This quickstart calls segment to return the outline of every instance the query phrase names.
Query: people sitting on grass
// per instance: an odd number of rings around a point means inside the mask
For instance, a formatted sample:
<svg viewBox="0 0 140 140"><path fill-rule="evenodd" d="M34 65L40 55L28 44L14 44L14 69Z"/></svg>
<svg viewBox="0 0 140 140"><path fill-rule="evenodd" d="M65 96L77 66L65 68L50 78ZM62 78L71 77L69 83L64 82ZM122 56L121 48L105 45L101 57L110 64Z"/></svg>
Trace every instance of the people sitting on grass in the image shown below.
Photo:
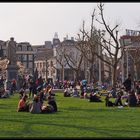
<svg viewBox="0 0 140 140"><path fill-rule="evenodd" d="M33 98L33 88L34 84L33 79L29 79L28 83L29 93L29 99L31 96L31 94Z"/></svg>
<svg viewBox="0 0 140 140"><path fill-rule="evenodd" d="M92 90L90 94L90 98L89 101L92 102L102 102L100 98L102 98L96 94L97 93Z"/></svg>
<svg viewBox="0 0 140 140"><path fill-rule="evenodd" d="M53 113L54 111L54 107L51 105L50 104L44 105L40 102L40 96L39 95L35 95L33 101L30 106L29 108L29 112L33 114L37 114L44 113L42 114L49 113Z"/></svg>
<svg viewBox="0 0 140 140"><path fill-rule="evenodd" d="M82 99L84 98L84 91L85 90L81 89L80 96L81 100Z"/></svg>
<svg viewBox="0 0 140 140"><path fill-rule="evenodd" d="M89 97L86 89L84 89L84 99L89 99Z"/></svg>
<svg viewBox="0 0 140 140"><path fill-rule="evenodd" d="M138 83L136 87L136 93L137 103L140 104L140 81L138 81Z"/></svg>
<svg viewBox="0 0 140 140"><path fill-rule="evenodd" d="M80 98L84 99L85 98L87 97L87 92L86 87L82 88L81 89Z"/></svg>
<svg viewBox="0 0 140 140"><path fill-rule="evenodd" d="M17 112L25 111L28 112L29 110L29 102L27 101L28 97L26 94L20 99L20 100L18 104Z"/></svg>
<svg viewBox="0 0 140 140"><path fill-rule="evenodd" d="M116 88L112 88L110 92L111 93L113 98L116 98L117 97L116 93L117 95L116 90Z"/></svg>
<svg viewBox="0 0 140 140"><path fill-rule="evenodd" d="M115 104L111 101L109 100L111 96L110 93L108 93L105 98L105 105L106 107L115 106Z"/></svg>
<svg viewBox="0 0 140 140"><path fill-rule="evenodd" d="M123 106L122 102L122 98L121 98L123 94L122 90L121 92L120 90L118 93L117 91L117 96L115 102L115 106L120 106L118 105Z"/></svg>
<svg viewBox="0 0 140 140"><path fill-rule="evenodd" d="M44 98L44 94L43 89L40 85L37 89L37 93L36 96L37 94L40 98L39 99L41 104L43 104ZM35 95L34 94L34 96L35 96Z"/></svg>
<svg viewBox="0 0 140 140"><path fill-rule="evenodd" d="M10 97L10 94L8 90L5 90L3 86L1 87L0 88L0 98L6 98Z"/></svg>
<svg viewBox="0 0 140 140"><path fill-rule="evenodd" d="M25 91L22 87L19 92L19 96L20 94L19 98L22 99L22 98L25 93Z"/></svg>
<svg viewBox="0 0 140 140"><path fill-rule="evenodd" d="M48 106L43 105L42 108L42 109L41 113L45 114L46 113L54 113L54 109L52 105L46 105Z"/></svg>
<svg viewBox="0 0 140 140"><path fill-rule="evenodd" d="M55 96L55 92L54 94L53 89L51 85L48 85L48 94L51 96Z"/></svg>
<svg viewBox="0 0 140 140"><path fill-rule="evenodd" d="M79 93L76 87L73 89L72 97L80 97Z"/></svg>
<svg viewBox="0 0 140 140"><path fill-rule="evenodd" d="M70 89L71 88L65 88L64 93L64 97L70 97L71 96Z"/></svg>
<svg viewBox="0 0 140 140"><path fill-rule="evenodd" d="M49 96L48 99L48 105L50 105L54 108L54 112L57 112L57 106L54 96Z"/></svg>
<svg viewBox="0 0 140 140"><path fill-rule="evenodd" d="M34 114L38 114L42 112L42 103L40 101L39 96L35 95L33 101L30 106L29 111L29 112Z"/></svg>
<svg viewBox="0 0 140 140"><path fill-rule="evenodd" d="M124 88L125 86L125 91L127 92L131 91L132 82L131 78L131 74L129 74L127 79L123 82Z"/></svg>
<svg viewBox="0 0 140 140"><path fill-rule="evenodd" d="M133 91L132 89L130 92L129 90L128 101L128 106L133 107L137 106L137 99L135 93L134 89Z"/></svg>

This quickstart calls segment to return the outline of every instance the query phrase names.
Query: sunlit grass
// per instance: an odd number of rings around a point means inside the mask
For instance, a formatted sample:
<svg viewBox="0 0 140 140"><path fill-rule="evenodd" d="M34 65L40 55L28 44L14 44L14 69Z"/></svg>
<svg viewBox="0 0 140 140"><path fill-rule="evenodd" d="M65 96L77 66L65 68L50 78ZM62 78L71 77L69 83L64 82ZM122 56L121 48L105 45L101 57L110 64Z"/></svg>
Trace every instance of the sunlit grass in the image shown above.
<svg viewBox="0 0 140 140"><path fill-rule="evenodd" d="M117 138L134 137L140 137L140 123L139 119L140 109L139 107L132 108L128 107L121 108L113 107L105 107L104 97L102 97L103 102L97 103L90 102L86 99L75 98L71 97L63 97L63 93L56 93L56 96L55 96L58 108L58 112L51 114L32 114L28 112L16 112L19 96L20 95L16 94L7 99L0 99L0 137L11 138L20 138L22 137L29 138L33 137L38 138L44 137L45 138L53 137L60 138L69 138L67 137L73 138L82 137L86 138L91 137L91 138L102 137Z"/></svg>

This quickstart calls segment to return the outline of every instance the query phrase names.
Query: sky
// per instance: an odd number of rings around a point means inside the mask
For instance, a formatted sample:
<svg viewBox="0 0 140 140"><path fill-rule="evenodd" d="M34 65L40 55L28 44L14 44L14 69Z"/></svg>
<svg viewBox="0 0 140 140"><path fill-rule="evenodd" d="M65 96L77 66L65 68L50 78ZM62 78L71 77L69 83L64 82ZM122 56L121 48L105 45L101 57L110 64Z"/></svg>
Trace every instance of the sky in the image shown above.
<svg viewBox="0 0 140 140"><path fill-rule="evenodd" d="M91 15L95 7L97 10L97 3L60 3L33 3L0 3L0 40L6 41L10 39L10 37L14 37L16 42L28 42L32 45L41 45L45 43L45 41L52 41L52 40L56 31L58 34L58 36L61 41L68 35L68 39L72 37L76 38L82 25L84 19L87 30L88 30L91 24ZM107 22L112 26L119 22L120 25L120 35L125 34L125 29L140 30L140 3L134 3L105 3L104 11L104 15ZM95 26L100 27L98 24Z"/></svg>

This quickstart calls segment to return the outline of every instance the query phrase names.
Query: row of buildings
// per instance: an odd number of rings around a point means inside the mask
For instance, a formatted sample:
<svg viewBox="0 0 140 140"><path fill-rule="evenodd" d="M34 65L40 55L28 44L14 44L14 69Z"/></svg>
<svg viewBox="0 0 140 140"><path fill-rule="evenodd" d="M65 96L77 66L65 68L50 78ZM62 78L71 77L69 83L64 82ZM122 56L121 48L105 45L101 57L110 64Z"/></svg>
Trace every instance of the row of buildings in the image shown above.
<svg viewBox="0 0 140 140"><path fill-rule="evenodd" d="M32 45L28 42L23 42L17 43L17 50L16 52L17 56L17 60L22 63L25 68L25 74L27 74L34 75L35 71L38 71L38 76L42 76L42 78L47 79L52 79L53 81L66 79L69 80L74 80L76 77L76 70L73 69L74 66L76 68L79 63L81 55L80 51L75 47L77 44L77 40L76 42L72 36L70 39L66 36L63 41L60 41L57 34L56 33L52 41L47 41L42 45ZM136 64L134 68L134 59L132 54L132 50L134 50L135 46L139 47L140 37L140 36L135 34L136 35L125 34L127 35L121 36L120 40L121 46L129 46L127 48L124 56L119 64L117 74L118 72L118 78L124 79L126 78L128 73L132 73L134 72L138 74L134 75L138 78L136 79L140 78L140 73L138 73L139 66L140 66L138 62ZM91 77L91 71L93 71L94 79L99 80L100 77L102 82L111 81L111 67L106 64L98 59L96 57L96 60L92 68L90 63L84 58L83 59L80 68L78 79L83 79L85 78L89 80L87 81L91 81L93 77ZM6 56L6 41L0 41L0 56L3 60ZM70 64L68 65L64 55L66 55L67 53L71 57L69 58ZM134 41L136 42L132 44L131 42L135 42ZM108 59L110 58L105 58Z"/></svg>

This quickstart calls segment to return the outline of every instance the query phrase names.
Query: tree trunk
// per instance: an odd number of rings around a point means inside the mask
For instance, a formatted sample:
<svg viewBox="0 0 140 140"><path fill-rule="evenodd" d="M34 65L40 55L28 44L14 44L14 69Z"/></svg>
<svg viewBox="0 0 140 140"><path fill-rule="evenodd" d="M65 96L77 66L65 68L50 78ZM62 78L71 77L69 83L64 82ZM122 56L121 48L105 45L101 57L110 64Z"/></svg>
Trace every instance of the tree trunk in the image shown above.
<svg viewBox="0 0 140 140"><path fill-rule="evenodd" d="M113 69L112 80L112 86L115 88L117 77L117 65L114 65Z"/></svg>
<svg viewBox="0 0 140 140"><path fill-rule="evenodd" d="M92 63L90 70L90 75L89 80L90 78L89 82L91 82L93 79L93 65Z"/></svg>
<svg viewBox="0 0 140 140"><path fill-rule="evenodd" d="M135 62L134 64L134 72L135 80L137 80L137 67Z"/></svg>
<svg viewBox="0 0 140 140"><path fill-rule="evenodd" d="M61 81L64 81L64 66L62 66L61 73Z"/></svg>
<svg viewBox="0 0 140 140"><path fill-rule="evenodd" d="M78 81L79 79L79 70L76 70L75 73L76 74L75 77L76 77L75 81Z"/></svg>

